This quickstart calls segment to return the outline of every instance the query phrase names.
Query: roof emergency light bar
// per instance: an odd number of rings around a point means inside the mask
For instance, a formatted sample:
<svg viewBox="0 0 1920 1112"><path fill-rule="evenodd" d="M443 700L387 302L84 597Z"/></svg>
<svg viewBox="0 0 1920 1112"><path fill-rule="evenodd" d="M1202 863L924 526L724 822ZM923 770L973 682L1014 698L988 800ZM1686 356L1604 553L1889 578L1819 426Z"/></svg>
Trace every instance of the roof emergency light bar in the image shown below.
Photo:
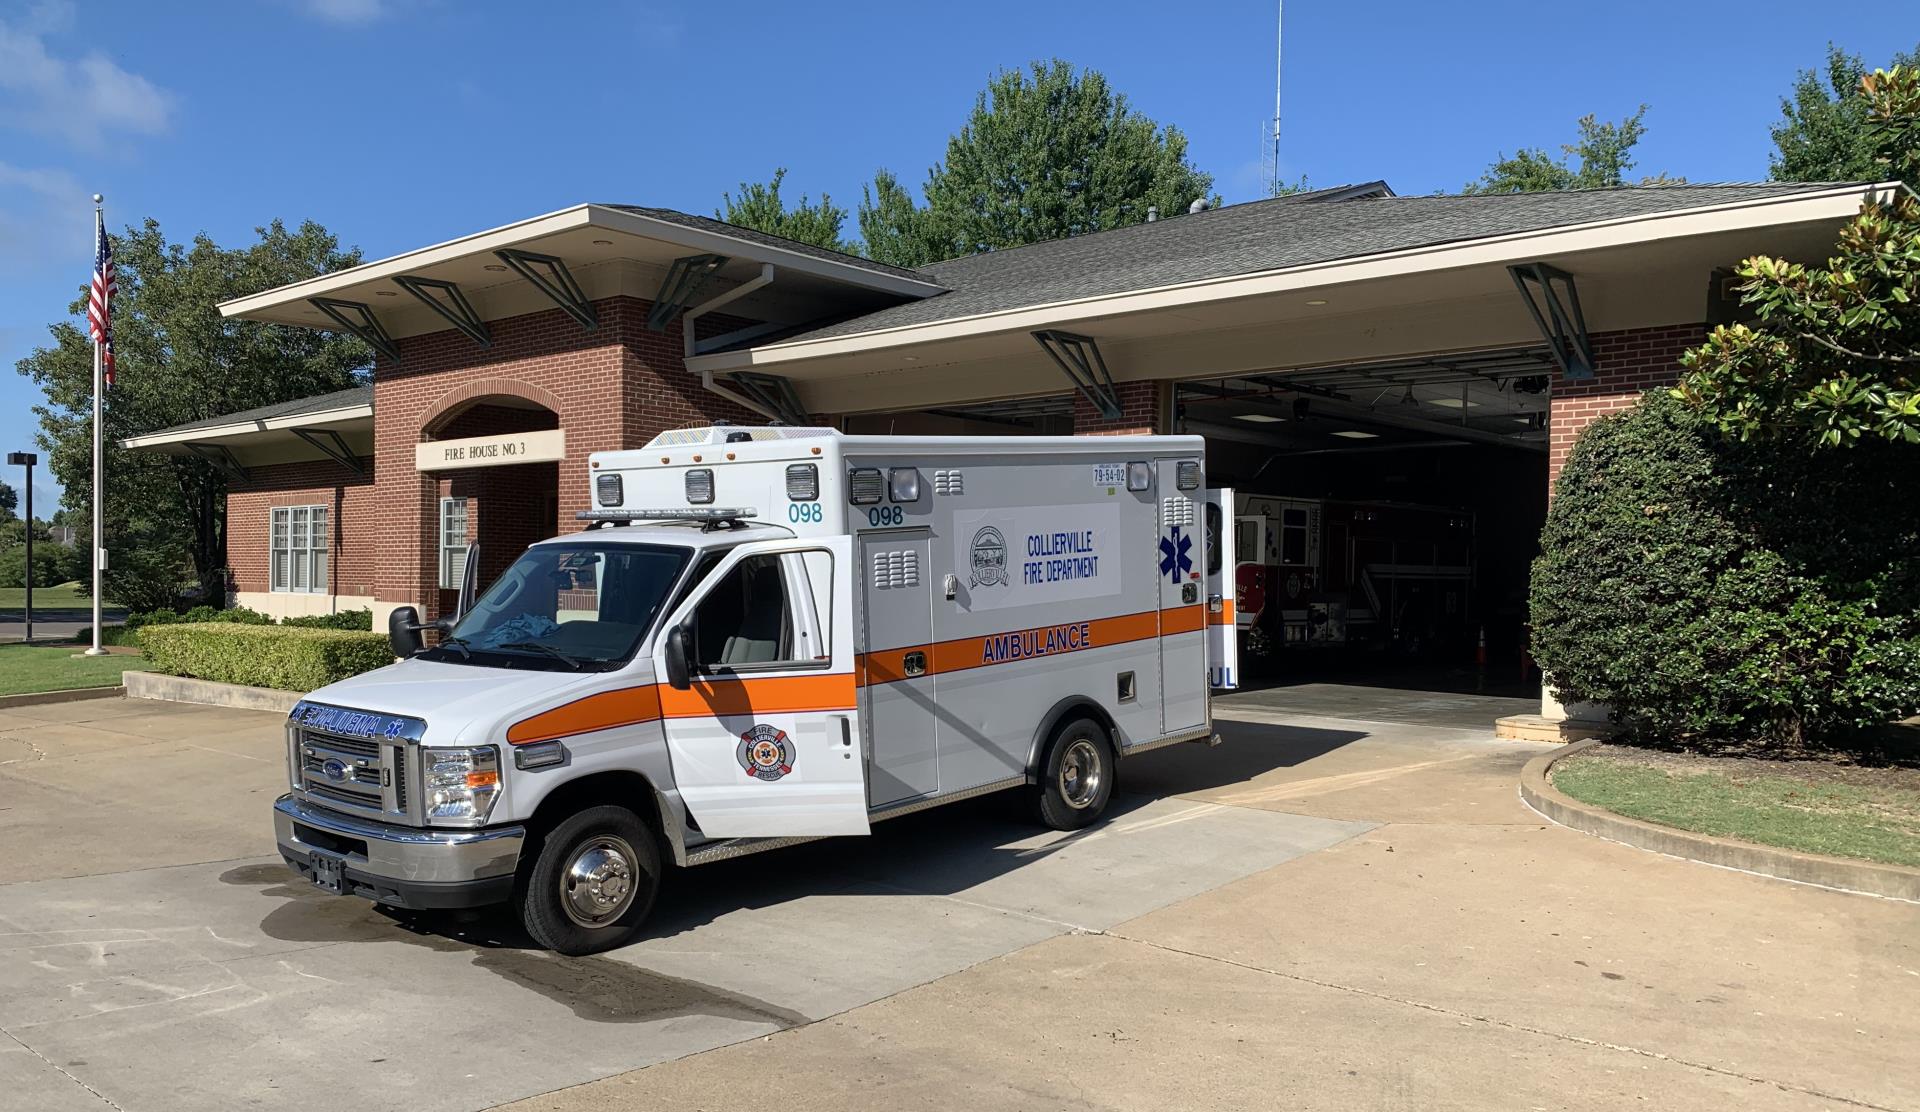
<svg viewBox="0 0 1920 1112"><path fill-rule="evenodd" d="M576 520L595 522L647 521L654 520L689 520L706 522L747 520L757 516L757 509L749 507L704 507L691 507L640 509L598 509L578 511L575 516Z"/></svg>

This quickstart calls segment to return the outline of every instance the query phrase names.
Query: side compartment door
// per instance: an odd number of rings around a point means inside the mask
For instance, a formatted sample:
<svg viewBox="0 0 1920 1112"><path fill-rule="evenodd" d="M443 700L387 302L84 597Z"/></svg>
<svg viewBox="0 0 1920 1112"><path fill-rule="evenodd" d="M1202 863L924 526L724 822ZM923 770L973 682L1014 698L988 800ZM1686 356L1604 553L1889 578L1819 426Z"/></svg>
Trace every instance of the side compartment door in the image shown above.
<svg viewBox="0 0 1920 1112"><path fill-rule="evenodd" d="M716 838L859 834L868 833L865 773L860 751L852 607L852 549L850 537L750 542L733 549L673 615L664 629L682 628L691 679L689 691L666 684L665 635L654 652L663 729L677 788L703 834Z"/></svg>
<svg viewBox="0 0 1920 1112"><path fill-rule="evenodd" d="M1230 488L1207 489L1204 510L1206 526L1207 667L1210 687L1215 690L1232 690L1238 688L1238 630L1236 620L1239 550L1234 533L1234 491Z"/></svg>
<svg viewBox="0 0 1920 1112"><path fill-rule="evenodd" d="M856 590L863 591L865 660L862 714L870 752L869 801L873 808L933 793L938 787L936 677L929 666L932 652L931 535L927 530L864 533L859 536L860 569L864 579L856 578Z"/></svg>

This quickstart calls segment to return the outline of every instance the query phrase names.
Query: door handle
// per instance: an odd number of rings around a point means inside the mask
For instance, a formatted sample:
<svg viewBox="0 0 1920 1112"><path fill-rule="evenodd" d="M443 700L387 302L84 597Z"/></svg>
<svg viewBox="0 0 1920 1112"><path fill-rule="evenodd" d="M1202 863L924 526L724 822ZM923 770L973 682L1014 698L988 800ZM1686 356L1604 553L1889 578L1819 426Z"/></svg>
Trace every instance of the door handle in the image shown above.
<svg viewBox="0 0 1920 1112"><path fill-rule="evenodd" d="M926 672L926 654L920 650L906 653L903 659L903 669L906 676L915 677L922 675Z"/></svg>
<svg viewBox="0 0 1920 1112"><path fill-rule="evenodd" d="M1219 593L1213 593L1208 596L1207 604L1210 612L1217 613L1222 613L1224 609L1223 600L1223 595Z"/></svg>

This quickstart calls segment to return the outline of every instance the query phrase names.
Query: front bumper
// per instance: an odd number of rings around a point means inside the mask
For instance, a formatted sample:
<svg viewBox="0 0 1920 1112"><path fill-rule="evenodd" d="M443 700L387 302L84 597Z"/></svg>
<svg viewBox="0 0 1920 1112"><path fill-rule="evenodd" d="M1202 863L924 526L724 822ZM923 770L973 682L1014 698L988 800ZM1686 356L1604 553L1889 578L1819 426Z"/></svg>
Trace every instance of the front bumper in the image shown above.
<svg viewBox="0 0 1920 1112"><path fill-rule="evenodd" d="M516 825L470 830L418 829L354 818L319 808L285 794L273 804L276 837L282 857L305 878L340 876L340 891L394 906L417 909L465 908L509 900L519 857L526 840L525 827Z"/></svg>

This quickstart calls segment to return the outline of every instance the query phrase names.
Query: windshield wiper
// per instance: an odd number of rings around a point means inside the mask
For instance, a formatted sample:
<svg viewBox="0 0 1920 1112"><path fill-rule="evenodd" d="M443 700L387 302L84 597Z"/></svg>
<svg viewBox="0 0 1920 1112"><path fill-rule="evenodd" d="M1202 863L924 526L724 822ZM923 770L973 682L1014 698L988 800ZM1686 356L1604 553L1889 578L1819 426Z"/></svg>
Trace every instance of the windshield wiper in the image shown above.
<svg viewBox="0 0 1920 1112"><path fill-rule="evenodd" d="M463 659L472 659L472 653L468 646L469 642L463 638L447 636L442 638L439 646L457 648L462 655Z"/></svg>
<svg viewBox="0 0 1920 1112"><path fill-rule="evenodd" d="M501 644L493 647L510 650L527 649L541 651L577 671L583 666L579 660L549 645L533 641L516 641Z"/></svg>

